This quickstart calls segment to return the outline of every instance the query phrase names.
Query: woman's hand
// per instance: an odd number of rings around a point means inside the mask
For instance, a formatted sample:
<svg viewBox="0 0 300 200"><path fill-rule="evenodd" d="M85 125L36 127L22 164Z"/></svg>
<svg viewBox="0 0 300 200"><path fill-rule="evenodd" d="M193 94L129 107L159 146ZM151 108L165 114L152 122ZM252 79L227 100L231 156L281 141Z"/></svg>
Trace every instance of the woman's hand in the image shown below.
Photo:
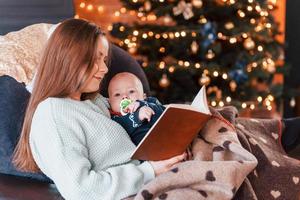
<svg viewBox="0 0 300 200"><path fill-rule="evenodd" d="M149 161L153 168L155 173L155 176L157 176L172 169L174 166L176 164L186 159L187 155L186 151L185 153L182 154L171 158L166 160L158 161Z"/></svg>

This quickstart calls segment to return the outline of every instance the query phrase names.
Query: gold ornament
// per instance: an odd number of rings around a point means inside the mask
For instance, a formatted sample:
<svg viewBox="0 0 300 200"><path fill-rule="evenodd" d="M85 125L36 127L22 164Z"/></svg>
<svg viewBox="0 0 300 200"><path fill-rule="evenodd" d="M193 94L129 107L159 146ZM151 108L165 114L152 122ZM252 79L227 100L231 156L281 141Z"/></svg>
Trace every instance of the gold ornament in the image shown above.
<svg viewBox="0 0 300 200"><path fill-rule="evenodd" d="M193 54L196 54L199 48L199 46L196 41L193 41L191 45L191 50Z"/></svg>
<svg viewBox="0 0 300 200"><path fill-rule="evenodd" d="M187 3L183 0L181 0L176 7L173 8L173 13L176 17L177 16L181 14L185 17L183 18L187 20L193 17L194 15L193 11L192 10L192 5L191 3Z"/></svg>
<svg viewBox="0 0 300 200"><path fill-rule="evenodd" d="M209 48L207 55L206 53L206 58L209 59L213 59L215 57L215 53L210 49Z"/></svg>
<svg viewBox="0 0 300 200"><path fill-rule="evenodd" d="M202 0L192 0L192 5L197 8L201 8L203 5L203 4Z"/></svg>
<svg viewBox="0 0 300 200"><path fill-rule="evenodd" d="M234 22L228 22L223 26L228 30L230 30L234 28L236 26L232 23Z"/></svg>
<svg viewBox="0 0 300 200"><path fill-rule="evenodd" d="M236 90L237 86L236 82L232 80L233 81L229 81L231 82L229 83L231 91L234 92Z"/></svg>
<svg viewBox="0 0 300 200"><path fill-rule="evenodd" d="M249 50L253 50L255 47L255 42L251 39L253 38L247 38L244 42L243 44L246 49Z"/></svg>
<svg viewBox="0 0 300 200"><path fill-rule="evenodd" d="M150 11L152 7L151 2L150 1L146 1L144 4L144 7L146 11Z"/></svg>
<svg viewBox="0 0 300 200"><path fill-rule="evenodd" d="M199 82L200 85L206 85L207 86L210 82L210 77L208 77L204 72L201 77L200 77L198 82Z"/></svg>
<svg viewBox="0 0 300 200"><path fill-rule="evenodd" d="M160 78L159 85L163 88L167 88L170 84L170 82L166 74L163 74L161 80Z"/></svg>

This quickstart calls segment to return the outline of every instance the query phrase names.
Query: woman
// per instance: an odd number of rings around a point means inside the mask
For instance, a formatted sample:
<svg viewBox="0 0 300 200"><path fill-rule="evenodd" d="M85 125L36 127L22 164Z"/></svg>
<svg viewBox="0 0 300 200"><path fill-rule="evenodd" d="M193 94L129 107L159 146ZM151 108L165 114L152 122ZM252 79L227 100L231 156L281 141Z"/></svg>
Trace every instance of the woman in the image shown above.
<svg viewBox="0 0 300 200"><path fill-rule="evenodd" d="M28 105L20 139L15 151L14 160L15 165L21 170L34 172L41 171L52 179L60 192L65 199L121 199L136 193L143 185L158 175L169 170L177 163L185 159L186 154L179 155L168 160L155 162L151 161L142 163L130 160L130 155L135 147L122 127L110 119L107 100L97 93L101 81L108 70L107 66L108 42L101 30L95 25L80 19L71 19L65 21L58 26L50 38L41 60L31 98Z"/></svg>

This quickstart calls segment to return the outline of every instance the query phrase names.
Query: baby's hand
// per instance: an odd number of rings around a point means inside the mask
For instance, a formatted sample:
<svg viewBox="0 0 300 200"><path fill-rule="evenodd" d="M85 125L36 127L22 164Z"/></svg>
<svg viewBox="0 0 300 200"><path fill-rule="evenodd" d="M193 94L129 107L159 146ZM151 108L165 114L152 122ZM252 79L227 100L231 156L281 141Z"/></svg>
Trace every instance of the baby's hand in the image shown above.
<svg viewBox="0 0 300 200"><path fill-rule="evenodd" d="M131 103L125 108L125 112L128 113L132 113L136 111L140 105L141 104L137 101L135 101Z"/></svg>
<svg viewBox="0 0 300 200"><path fill-rule="evenodd" d="M139 119L142 121L146 119L147 119L148 122L150 122L152 115L154 115L155 114L153 110L149 107L148 106L144 106L140 108L139 111Z"/></svg>

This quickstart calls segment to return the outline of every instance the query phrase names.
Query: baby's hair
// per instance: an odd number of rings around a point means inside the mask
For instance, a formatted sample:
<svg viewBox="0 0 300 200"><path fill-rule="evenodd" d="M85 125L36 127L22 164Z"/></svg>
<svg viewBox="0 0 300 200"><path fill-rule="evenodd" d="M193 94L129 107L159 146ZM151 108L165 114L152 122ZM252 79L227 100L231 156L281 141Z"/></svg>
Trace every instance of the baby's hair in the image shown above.
<svg viewBox="0 0 300 200"><path fill-rule="evenodd" d="M141 90L144 93L142 81L134 74L129 72L120 72L113 76L109 83L108 87L108 89L112 81L116 80L118 78L126 76L131 76L129 77L136 79L134 80L138 81L138 84Z"/></svg>

